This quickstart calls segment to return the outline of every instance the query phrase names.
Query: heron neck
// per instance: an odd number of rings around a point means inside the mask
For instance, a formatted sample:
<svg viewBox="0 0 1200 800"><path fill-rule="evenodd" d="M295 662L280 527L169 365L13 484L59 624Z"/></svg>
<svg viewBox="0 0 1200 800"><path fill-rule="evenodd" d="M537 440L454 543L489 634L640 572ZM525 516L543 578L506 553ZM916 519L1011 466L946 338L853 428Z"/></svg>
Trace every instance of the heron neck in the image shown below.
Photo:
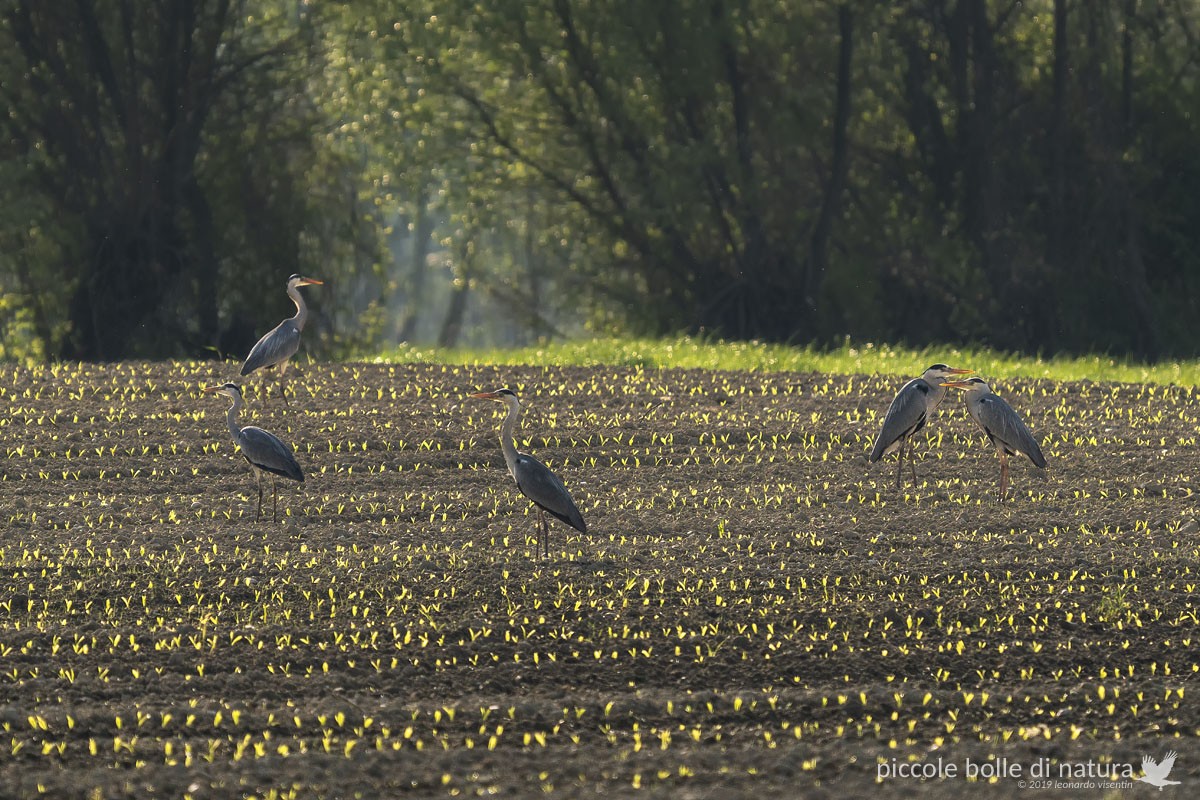
<svg viewBox="0 0 1200 800"><path fill-rule="evenodd" d="M237 417L241 409L243 401L241 397L236 395L232 397L233 402L227 413L227 424L235 442L239 439L241 429L237 422Z"/></svg>
<svg viewBox="0 0 1200 800"><path fill-rule="evenodd" d="M944 400L949 390L947 387L940 386L938 382L930 383L926 381L932 388L928 396L927 404L929 411L936 410Z"/></svg>
<svg viewBox="0 0 1200 800"><path fill-rule="evenodd" d="M514 440L515 430L520 414L520 403L514 399L508 403L508 412L501 426L500 437L503 454L510 474L515 478L518 455Z"/></svg>
<svg viewBox="0 0 1200 800"><path fill-rule="evenodd" d="M287 288L287 294L296 306L297 311L293 318L298 330L303 330L308 316L308 310L302 295L300 293L297 286L289 284Z"/></svg>

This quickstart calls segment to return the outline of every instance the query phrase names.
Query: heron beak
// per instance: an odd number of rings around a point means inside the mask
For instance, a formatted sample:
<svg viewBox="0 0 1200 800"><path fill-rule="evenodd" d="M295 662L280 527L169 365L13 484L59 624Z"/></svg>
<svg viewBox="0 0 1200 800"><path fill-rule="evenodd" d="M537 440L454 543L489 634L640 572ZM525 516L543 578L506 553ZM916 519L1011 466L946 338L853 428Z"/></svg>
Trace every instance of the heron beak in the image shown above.
<svg viewBox="0 0 1200 800"><path fill-rule="evenodd" d="M950 381L939 384L943 387L961 389L969 388L972 384L967 381Z"/></svg>
<svg viewBox="0 0 1200 800"><path fill-rule="evenodd" d="M499 399L499 395L494 392L481 392L477 393L474 393L470 395L472 398L481 399L485 399L494 400Z"/></svg>
<svg viewBox="0 0 1200 800"><path fill-rule="evenodd" d="M217 386L212 386L203 389L202 391L205 393L215 393L219 391L223 387Z"/></svg>
<svg viewBox="0 0 1200 800"><path fill-rule="evenodd" d="M304 277L299 281L299 285L323 285L323 281L310 278Z"/></svg>
<svg viewBox="0 0 1200 800"><path fill-rule="evenodd" d="M976 372L972 369L951 368L946 371L951 374L971 374Z"/></svg>

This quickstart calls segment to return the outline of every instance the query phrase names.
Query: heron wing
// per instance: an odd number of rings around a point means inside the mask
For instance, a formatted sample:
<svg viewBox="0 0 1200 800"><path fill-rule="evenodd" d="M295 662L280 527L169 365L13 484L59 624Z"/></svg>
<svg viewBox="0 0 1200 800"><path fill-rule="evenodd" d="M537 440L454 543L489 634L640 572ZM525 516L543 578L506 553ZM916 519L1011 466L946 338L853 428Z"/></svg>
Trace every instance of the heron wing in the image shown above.
<svg viewBox="0 0 1200 800"><path fill-rule="evenodd" d="M1046 462L1037 442L1024 422L1005 400L994 394L987 394L980 398L970 408L976 420L998 447L1004 447L1008 452L1027 456L1038 468L1045 468Z"/></svg>
<svg viewBox="0 0 1200 800"><path fill-rule="evenodd" d="M586 533L586 524L581 513L560 478L541 462L526 454L519 454L514 477L521 492L532 501L562 521L583 533Z"/></svg>
<svg viewBox="0 0 1200 800"><path fill-rule="evenodd" d="M290 448L276 436L256 426L248 426L241 429L238 442L244 456L254 467L300 482L304 482L304 475Z"/></svg>
<svg viewBox="0 0 1200 800"><path fill-rule="evenodd" d="M277 365L292 357L298 351L300 340L300 330L293 319L287 319L266 334L256 343L247 357L241 369L241 375L247 375L261 367Z"/></svg>
<svg viewBox="0 0 1200 800"><path fill-rule="evenodd" d="M925 424L928 411L928 398L932 389L926 381L917 378L904 385L894 398L885 416L883 424L869 457L869 462L874 462L895 450L903 439L921 429Z"/></svg>

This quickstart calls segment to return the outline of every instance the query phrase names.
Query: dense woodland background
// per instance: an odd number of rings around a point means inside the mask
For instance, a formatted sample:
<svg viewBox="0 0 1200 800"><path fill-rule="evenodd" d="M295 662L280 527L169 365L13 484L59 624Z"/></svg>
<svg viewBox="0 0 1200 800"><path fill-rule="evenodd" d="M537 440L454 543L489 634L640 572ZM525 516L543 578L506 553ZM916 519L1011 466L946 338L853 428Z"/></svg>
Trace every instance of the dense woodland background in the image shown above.
<svg viewBox="0 0 1200 800"><path fill-rule="evenodd" d="M0 349L0 358L109 359L244 354L259 335L291 312L283 282L294 271L329 281L306 291L315 312L306 347L324 357L363 352L399 341L514 344L589 330L646 334L702 331L725 337L820 343L852 339L973 343L1026 352L1105 351L1151 358L1200 352L1200 4L1190 0L897 0L888 3L814 0L490 0L350 0L0 0Z"/></svg>

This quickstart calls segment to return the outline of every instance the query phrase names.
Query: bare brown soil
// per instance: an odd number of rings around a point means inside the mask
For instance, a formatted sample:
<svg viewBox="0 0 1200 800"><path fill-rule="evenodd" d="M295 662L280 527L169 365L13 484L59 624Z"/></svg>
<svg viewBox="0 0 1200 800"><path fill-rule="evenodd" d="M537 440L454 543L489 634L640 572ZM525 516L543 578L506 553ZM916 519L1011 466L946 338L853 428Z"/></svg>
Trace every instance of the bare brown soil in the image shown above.
<svg viewBox="0 0 1200 800"><path fill-rule="evenodd" d="M289 376L290 407L251 381L242 424L257 423L292 443L308 478L302 486L279 480L279 520L256 519L254 479L225 430L226 400L198 391L234 375L232 364L125 364L0 372L0 726L0 797L267 797L636 796L681 798L905 796L1192 796L1200 783L1198 606L1200 526L1194 521L1200 400L1192 388L996 381L1042 442L1050 468L1014 465L1010 497L997 498L998 462L953 396L922 438L917 485L896 489L895 460L868 466L865 455L900 378L643 370L310 365ZM508 385L527 405L519 443L561 473L588 521L587 537L553 522L550 559L535 558L536 515L508 478L496 439L501 408L466 398L468 392ZM1178 751L1168 787L1103 788L1103 773ZM925 782L896 775L899 763L926 770L943 770ZM964 772L983 763L1003 776L969 782Z"/></svg>

